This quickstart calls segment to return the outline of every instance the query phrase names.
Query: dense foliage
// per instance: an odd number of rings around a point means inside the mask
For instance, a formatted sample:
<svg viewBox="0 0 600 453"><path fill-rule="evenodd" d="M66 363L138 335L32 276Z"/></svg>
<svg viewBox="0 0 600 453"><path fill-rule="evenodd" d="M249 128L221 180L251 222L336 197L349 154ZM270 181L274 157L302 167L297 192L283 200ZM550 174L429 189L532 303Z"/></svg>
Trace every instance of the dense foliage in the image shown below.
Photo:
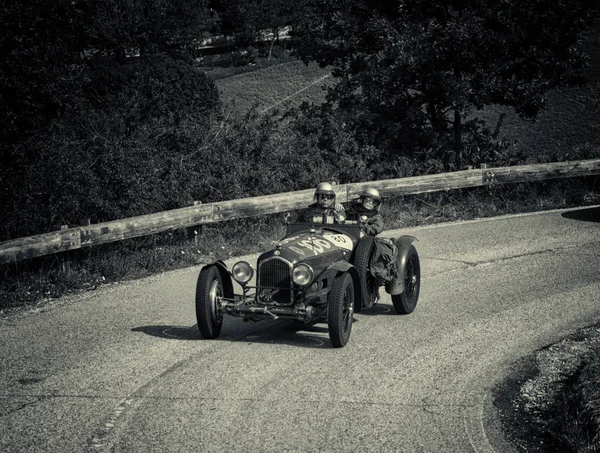
<svg viewBox="0 0 600 453"><path fill-rule="evenodd" d="M5 33L0 36L0 50L4 57L0 62L0 144L0 219L0 239L46 231L54 225L77 222L81 219L106 220L175 207L191 196L186 192L185 168L179 164L220 113L220 100L214 84L194 68L185 49L214 25L213 17L204 0L103 1L69 1L43 2L10 0L0 7L0 22Z"/></svg>
<svg viewBox="0 0 600 453"><path fill-rule="evenodd" d="M501 140L500 132L468 114L491 103L513 106L523 117L533 118L544 105L546 92L553 87L578 83L585 59L575 44L593 15L592 0L545 2L530 0L523 2L397 0L393 2L354 0L241 0L59 0L47 2L7 0L0 7L0 51L4 57L0 62L0 240L43 232L58 224L70 224L86 218L99 222L185 206L197 199L205 202L302 189L327 179L345 182L415 175L453 169L480 161L509 163L509 144ZM284 116L251 114L241 117L223 111L215 84L196 68L192 57L201 38L218 33L236 34L237 43L250 42L266 30L273 30L271 46L282 26L293 25L296 50L302 58L331 66L339 81L323 107L308 106Z"/></svg>
<svg viewBox="0 0 600 453"><path fill-rule="evenodd" d="M586 60L577 47L580 34L593 18L597 6L595 0L580 0L547 2L538 0L514 1L461 0L457 1L410 0L380 1L348 0L313 0L308 3L307 12L295 29L297 53L306 61L316 61L325 66L331 65L339 82L330 94L330 101L350 113L362 141L387 151L405 154L423 153L441 159L447 168L462 164L463 143L480 146L480 156L487 161L498 147L487 140L483 125L469 120L472 111L493 104L511 106L524 118L534 118L545 105L547 92L554 87L573 85L582 81L581 72Z"/></svg>
<svg viewBox="0 0 600 453"><path fill-rule="evenodd" d="M273 38L275 40L280 29L287 25L294 24L303 13L303 0L211 0L210 5L217 12L219 19L219 28L222 33L234 37L237 44L242 45L252 45L260 38L259 33L267 31L274 31Z"/></svg>

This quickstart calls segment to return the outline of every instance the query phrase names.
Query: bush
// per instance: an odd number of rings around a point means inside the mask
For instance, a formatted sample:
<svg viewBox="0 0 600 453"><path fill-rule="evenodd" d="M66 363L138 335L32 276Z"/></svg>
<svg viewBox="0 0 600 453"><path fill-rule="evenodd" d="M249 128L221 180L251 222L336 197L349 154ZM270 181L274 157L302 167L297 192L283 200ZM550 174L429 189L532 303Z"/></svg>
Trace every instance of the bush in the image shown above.
<svg viewBox="0 0 600 453"><path fill-rule="evenodd" d="M0 195L11 202L0 205L0 216L5 219L0 240L48 231L53 224L69 224L85 217L99 222L176 208L193 201L191 182L201 164L194 163L195 173L191 174L186 159L205 137L213 117L218 115L220 103L216 87L205 75L185 63L158 54L150 58L131 59L122 64L99 65L97 69L89 74L84 87L65 108L63 116L51 122L49 127L29 136L11 148L13 158L10 170L0 173Z"/></svg>

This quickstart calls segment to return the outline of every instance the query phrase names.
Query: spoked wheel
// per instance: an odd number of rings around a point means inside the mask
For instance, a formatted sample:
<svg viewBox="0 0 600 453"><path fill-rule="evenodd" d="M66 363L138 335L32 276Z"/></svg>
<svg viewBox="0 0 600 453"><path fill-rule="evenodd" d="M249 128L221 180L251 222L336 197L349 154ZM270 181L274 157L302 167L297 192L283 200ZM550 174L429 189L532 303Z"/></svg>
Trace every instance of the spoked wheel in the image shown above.
<svg viewBox="0 0 600 453"><path fill-rule="evenodd" d="M418 254L416 248L411 244L408 254L404 270L404 277L405 289L400 295L392 295L392 301L395 309L398 314L409 314L414 310L417 304L420 290L420 263Z"/></svg>
<svg viewBox="0 0 600 453"><path fill-rule="evenodd" d="M370 266L375 250L375 239L371 237L367 236L361 239L356 249L353 263L358 272L362 294L360 298L356 298L355 311L360 312L363 307L366 308L371 307L375 302L377 295L379 284L370 272ZM361 304L361 297L363 303Z"/></svg>
<svg viewBox="0 0 600 453"><path fill-rule="evenodd" d="M327 320L331 342L334 347L341 347L345 346L349 339L352 327L355 295L354 292L354 285L352 277L349 273L344 273L335 279L328 296L328 301Z"/></svg>
<svg viewBox="0 0 600 453"><path fill-rule="evenodd" d="M198 326L202 336L206 339L213 339L219 336L222 326L223 320L222 299L224 295L222 279L218 269L214 265L203 268L198 278L196 292L196 314Z"/></svg>

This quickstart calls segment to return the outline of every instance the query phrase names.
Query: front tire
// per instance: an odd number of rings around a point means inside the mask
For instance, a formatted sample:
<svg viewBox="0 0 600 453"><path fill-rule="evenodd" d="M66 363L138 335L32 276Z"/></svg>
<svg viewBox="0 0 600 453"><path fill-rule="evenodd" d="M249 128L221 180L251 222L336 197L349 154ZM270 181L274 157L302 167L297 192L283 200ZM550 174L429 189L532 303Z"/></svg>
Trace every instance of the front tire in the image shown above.
<svg viewBox="0 0 600 453"><path fill-rule="evenodd" d="M222 300L224 293L222 279L219 271L217 267L213 265L202 269L197 281L196 296L196 314L198 326L202 336L206 339L213 339L218 337L221 331L223 320Z"/></svg>
<svg viewBox="0 0 600 453"><path fill-rule="evenodd" d="M420 260L416 248L411 244L407 257L403 276L398 276L398 278L404 278L405 285L404 290L401 294L391 296L394 307L398 314L409 314L413 312L417 304L420 290Z"/></svg>
<svg viewBox="0 0 600 453"><path fill-rule="evenodd" d="M346 272L336 278L328 295L328 301L327 320L331 342L334 347L342 347L346 345L349 339L352 327L355 297L353 280L350 274Z"/></svg>

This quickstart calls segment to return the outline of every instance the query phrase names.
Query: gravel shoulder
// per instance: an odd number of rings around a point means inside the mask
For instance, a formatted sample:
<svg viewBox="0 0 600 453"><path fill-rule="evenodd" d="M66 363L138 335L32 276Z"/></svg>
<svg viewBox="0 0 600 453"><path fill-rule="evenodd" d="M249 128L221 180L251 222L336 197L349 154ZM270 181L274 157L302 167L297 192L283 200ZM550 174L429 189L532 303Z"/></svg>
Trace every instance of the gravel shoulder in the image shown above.
<svg viewBox="0 0 600 453"><path fill-rule="evenodd" d="M600 322L579 330L553 344L548 345L519 360L514 366L510 374L493 390L493 404L498 411L500 420L507 438L519 451L545 453L560 451L575 451L600 452L600 373Z"/></svg>

